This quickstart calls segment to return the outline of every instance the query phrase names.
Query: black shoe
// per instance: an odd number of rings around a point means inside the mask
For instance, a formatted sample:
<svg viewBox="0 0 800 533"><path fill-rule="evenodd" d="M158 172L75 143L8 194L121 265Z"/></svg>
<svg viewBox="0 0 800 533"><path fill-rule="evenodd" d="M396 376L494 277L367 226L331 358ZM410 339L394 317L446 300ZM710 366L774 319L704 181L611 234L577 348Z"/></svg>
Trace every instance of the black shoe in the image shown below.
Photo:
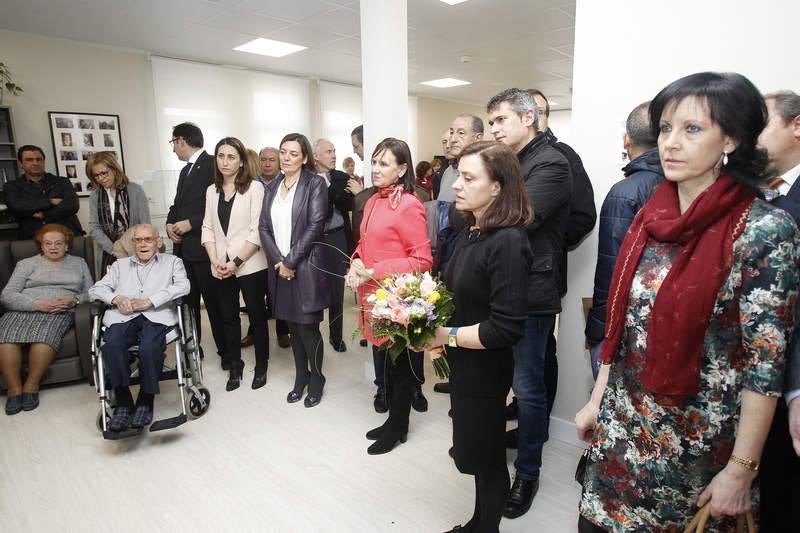
<svg viewBox="0 0 800 533"><path fill-rule="evenodd" d="M453 416L453 411L451 407L448 411L448 415L451 419Z"/></svg>
<svg viewBox="0 0 800 533"><path fill-rule="evenodd" d="M379 455L387 453L393 449L400 443L405 443L407 439L407 433L399 434L398 432L387 427L385 431L381 435L373 444L368 447L367 452L370 455Z"/></svg>
<svg viewBox="0 0 800 533"><path fill-rule="evenodd" d="M518 449L519 430L517 428L510 430L506 431L505 438L506 444L506 448L511 449Z"/></svg>
<svg viewBox="0 0 800 533"><path fill-rule="evenodd" d="M347 349L345 342L343 340L335 341L331 339L330 343L335 351L338 352L345 352Z"/></svg>
<svg viewBox="0 0 800 533"><path fill-rule="evenodd" d="M387 412L389 407L387 395L385 389L378 389L374 397L374 403L373 401L374 408L377 413L383 413Z"/></svg>
<svg viewBox="0 0 800 533"><path fill-rule="evenodd" d="M513 397L510 404L507 405L505 415L507 421L514 420L518 418L518 405L517 398Z"/></svg>
<svg viewBox="0 0 800 533"><path fill-rule="evenodd" d="M35 409L39 406L39 393L22 393L22 410L27 411L31 411Z"/></svg>
<svg viewBox="0 0 800 533"><path fill-rule="evenodd" d="M289 334L279 334L278 337L278 343L279 347L283 348L287 348L291 346L291 338Z"/></svg>
<svg viewBox="0 0 800 533"><path fill-rule="evenodd" d="M518 477L515 477L510 493L505 505L503 514L506 518L513 519L524 515L530 508L533 500L539 488L539 480L524 480Z"/></svg>
<svg viewBox="0 0 800 533"><path fill-rule="evenodd" d="M140 429L145 427L151 424L153 419L153 409L149 405L141 404L136 407L130 426L133 428Z"/></svg>
<svg viewBox="0 0 800 533"><path fill-rule="evenodd" d="M417 412L426 412L428 409L428 402L421 390L415 389L413 393L411 405Z"/></svg>
<svg viewBox="0 0 800 533"><path fill-rule="evenodd" d="M230 363L227 359L223 358L221 358L221 369L224 371L229 371L230 369Z"/></svg>
<svg viewBox="0 0 800 533"><path fill-rule="evenodd" d="M306 386L304 383L299 389L294 389L288 393L287 398L287 403L295 403L301 400Z"/></svg>
<svg viewBox="0 0 800 533"><path fill-rule="evenodd" d="M450 393L450 383L448 382L441 382L434 384L433 388L434 392L448 394Z"/></svg>
<svg viewBox="0 0 800 533"><path fill-rule="evenodd" d="M233 366L229 371L229 378L226 384L226 391L232 391L240 387L243 372L244 364L243 360L242 361L234 362L235 368Z"/></svg>
<svg viewBox="0 0 800 533"><path fill-rule="evenodd" d="M8 396L6 402L5 411L7 415L14 415L20 412L23 408L22 395Z"/></svg>
<svg viewBox="0 0 800 533"><path fill-rule="evenodd" d="M388 426L388 419L385 423L378 427L371 430L366 433L366 438L369 440L378 440L387 428Z"/></svg>
<svg viewBox="0 0 800 533"><path fill-rule="evenodd" d="M254 390L258 389L266 385L267 379L267 373L266 371L261 374L254 375L251 387Z"/></svg>
<svg viewBox="0 0 800 533"><path fill-rule="evenodd" d="M362 339L359 341L359 345L362 347L367 347L368 345L368 343L366 339Z"/></svg>
<svg viewBox="0 0 800 533"><path fill-rule="evenodd" d="M308 394L304 401L304 406L307 408L316 407L321 401L321 395L314 395Z"/></svg>
<svg viewBox="0 0 800 533"><path fill-rule="evenodd" d="M454 459L454 447L451 446L448 451L448 455L452 458Z"/></svg>

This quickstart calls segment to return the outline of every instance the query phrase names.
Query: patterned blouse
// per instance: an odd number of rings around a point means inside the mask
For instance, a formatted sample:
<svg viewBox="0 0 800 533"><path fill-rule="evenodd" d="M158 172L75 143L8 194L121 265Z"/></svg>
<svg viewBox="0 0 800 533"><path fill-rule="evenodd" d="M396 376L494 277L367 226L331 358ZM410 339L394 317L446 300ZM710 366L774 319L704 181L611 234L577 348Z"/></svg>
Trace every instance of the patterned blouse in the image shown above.
<svg viewBox="0 0 800 533"><path fill-rule="evenodd" d="M682 532L696 509L697 497L729 460L736 439L743 387L767 396L779 396L782 392L785 347L793 327L793 312L798 292L798 263L800 259L800 233L789 215L757 199L751 209L745 230L734 243L732 271L720 289L704 342L699 393L682 407L666 407L655 402L653 395L642 387L638 378L647 357L647 329L656 295L681 247L677 244L648 241L633 279L620 349L611 367L588 460L580 511L584 517L610 531L663 532ZM729 531L731 520L712 521L705 531Z"/></svg>

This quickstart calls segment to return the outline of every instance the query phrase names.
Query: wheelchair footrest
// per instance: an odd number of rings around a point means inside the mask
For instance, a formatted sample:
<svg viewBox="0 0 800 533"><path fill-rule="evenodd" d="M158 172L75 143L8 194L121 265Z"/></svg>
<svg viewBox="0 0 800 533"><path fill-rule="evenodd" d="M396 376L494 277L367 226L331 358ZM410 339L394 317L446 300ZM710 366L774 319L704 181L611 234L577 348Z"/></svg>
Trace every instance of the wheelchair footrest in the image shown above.
<svg viewBox="0 0 800 533"><path fill-rule="evenodd" d="M120 440L136 436L141 435L143 431L143 428L129 428L125 430L117 432L111 431L104 431L103 434L104 439L109 440Z"/></svg>
<svg viewBox="0 0 800 533"><path fill-rule="evenodd" d="M150 427L150 432L172 429L177 427L187 422L188 418L186 414L182 414L171 418L159 420L152 423Z"/></svg>

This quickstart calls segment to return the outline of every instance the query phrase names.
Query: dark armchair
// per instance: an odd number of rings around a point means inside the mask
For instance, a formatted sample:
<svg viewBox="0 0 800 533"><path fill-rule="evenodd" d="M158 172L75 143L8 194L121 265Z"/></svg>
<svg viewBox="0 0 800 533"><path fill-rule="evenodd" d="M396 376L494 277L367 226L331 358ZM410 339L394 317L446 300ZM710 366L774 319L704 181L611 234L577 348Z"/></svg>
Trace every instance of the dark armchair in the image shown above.
<svg viewBox="0 0 800 533"><path fill-rule="evenodd" d="M92 367L90 351L92 324L90 314L90 303L84 302L75 309L75 324L66 334L60 349L50 367L44 375L41 384L50 384L81 380L92 375ZM18 261L41 253L34 240L0 241L0 291L5 287ZM94 280L96 280L93 240L89 237L76 236L68 253L85 259ZM0 388L5 389L5 385L0 377ZM6 311L0 304L0 315Z"/></svg>

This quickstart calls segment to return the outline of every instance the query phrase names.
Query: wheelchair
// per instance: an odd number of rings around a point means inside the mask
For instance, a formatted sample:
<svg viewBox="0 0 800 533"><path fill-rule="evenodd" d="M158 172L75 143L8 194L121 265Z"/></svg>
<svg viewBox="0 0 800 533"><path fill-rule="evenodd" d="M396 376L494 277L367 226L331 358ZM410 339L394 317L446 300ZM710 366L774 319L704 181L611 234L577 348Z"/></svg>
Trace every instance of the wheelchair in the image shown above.
<svg viewBox="0 0 800 533"><path fill-rule="evenodd" d="M155 421L149 427L149 431L153 432L176 428L188 421L187 409L193 418L198 418L205 414L209 408L211 400L210 392L202 383L202 365L199 346L197 342L197 323L188 305L182 303L182 299L178 299L173 303L177 306L178 322L167 330L166 343L175 345L175 368L171 369L166 364L167 358L158 381L176 379L181 403L181 412L176 416ZM115 402L113 392L107 382L102 352L102 337L105 329L102 323L103 314L108 307L104 302L94 301L91 308L92 332L90 347L93 370L93 380L100 405L97 417L97 426L106 440L117 440L141 434L145 428L133 428L120 432L110 432L107 428ZM139 384L137 361L138 347L134 346L129 349L131 370L130 385Z"/></svg>

